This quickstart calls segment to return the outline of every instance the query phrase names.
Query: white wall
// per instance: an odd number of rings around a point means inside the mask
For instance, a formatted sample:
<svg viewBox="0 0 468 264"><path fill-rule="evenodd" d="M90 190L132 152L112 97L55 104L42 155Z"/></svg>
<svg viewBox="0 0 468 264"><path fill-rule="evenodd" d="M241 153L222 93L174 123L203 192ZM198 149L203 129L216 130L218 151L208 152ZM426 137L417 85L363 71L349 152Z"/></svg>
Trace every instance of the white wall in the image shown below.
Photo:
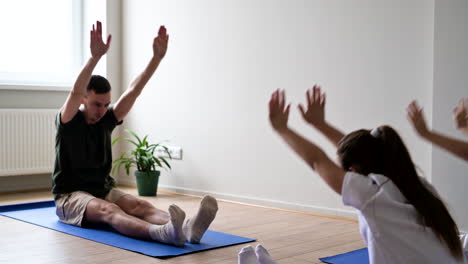
<svg viewBox="0 0 468 264"><path fill-rule="evenodd" d="M303 124L295 104L304 101L303 92L317 82L327 91L327 118L346 132L363 127L370 128L386 123L396 127L406 141L415 160L427 176L431 176L431 147L417 139L405 118L405 108L412 98L416 98L424 105L430 121L432 110L434 1L378 0L341 1L279 0L197 0L134 0L123 2L122 12L123 22L123 56L122 83L126 85L144 68L152 53L151 44L159 25L164 24L168 29L170 40L168 53L154 77L149 83L125 122L126 126L142 134L149 134L153 141L170 139L170 144L184 148L183 161L173 161L174 169L169 173L164 173L160 183L166 188L195 193L214 193L219 197L311 211L349 216L352 211L342 205L340 197L332 192L272 131L268 122L267 105L271 92L278 87L286 89L293 108L289 125L324 147L331 156L335 157L335 151L323 137ZM120 175L121 182L133 182L133 177Z"/></svg>
<svg viewBox="0 0 468 264"><path fill-rule="evenodd" d="M435 5L435 21L434 62L433 125L434 129L450 136L457 137L466 141L467 137L456 131L452 118L452 110L456 105L459 99L468 96L468 33L466 29L468 22L468 1L462 0L436 0ZM468 163L434 147L432 155L432 162L433 182L448 203L462 230L468 230L468 218L466 189L468 185Z"/></svg>

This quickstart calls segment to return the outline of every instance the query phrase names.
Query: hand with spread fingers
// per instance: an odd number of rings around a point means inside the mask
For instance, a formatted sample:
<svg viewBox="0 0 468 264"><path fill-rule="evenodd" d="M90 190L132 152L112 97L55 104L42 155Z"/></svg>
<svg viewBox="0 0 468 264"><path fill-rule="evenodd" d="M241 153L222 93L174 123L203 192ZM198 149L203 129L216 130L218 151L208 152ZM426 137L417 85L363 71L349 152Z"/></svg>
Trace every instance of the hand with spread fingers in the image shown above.
<svg viewBox="0 0 468 264"><path fill-rule="evenodd" d="M464 99L461 99L458 104L453 111L454 113L454 118L457 129L461 129L464 130L468 129L468 117Z"/></svg>
<svg viewBox="0 0 468 264"><path fill-rule="evenodd" d="M272 95L269 104L269 116L270 122L273 128L278 132L286 130L289 116L290 104L285 106L286 95L284 90L277 89Z"/></svg>
<svg viewBox="0 0 468 264"><path fill-rule="evenodd" d="M328 122L325 118L325 108L326 98L325 93L321 91L321 87L315 84L312 89L307 90L306 93L307 104L305 107L301 104L298 105L298 108L304 120L309 124L326 136L328 140L336 146L338 146L339 141L344 137L344 133L337 128L333 125Z"/></svg>
<svg viewBox="0 0 468 264"><path fill-rule="evenodd" d="M407 109L407 117L413 127L419 135L423 137L427 135L429 131L427 127L424 115L423 110L417 103L416 101L412 101L409 105Z"/></svg>
<svg viewBox="0 0 468 264"><path fill-rule="evenodd" d="M306 94L307 104L305 108L302 104L298 104L299 111L301 112L302 116L306 122L316 127L325 124L325 113L324 109L326 100L325 93L322 93L320 86L314 85L312 89L307 90Z"/></svg>

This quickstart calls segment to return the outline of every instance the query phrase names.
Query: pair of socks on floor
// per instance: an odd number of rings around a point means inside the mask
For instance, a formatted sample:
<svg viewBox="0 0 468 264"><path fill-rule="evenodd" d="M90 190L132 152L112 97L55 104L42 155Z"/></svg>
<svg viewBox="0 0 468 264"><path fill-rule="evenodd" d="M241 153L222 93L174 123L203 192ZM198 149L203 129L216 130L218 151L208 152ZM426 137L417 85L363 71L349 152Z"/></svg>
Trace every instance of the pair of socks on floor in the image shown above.
<svg viewBox="0 0 468 264"><path fill-rule="evenodd" d="M168 210L170 217L170 221L164 225L152 225L149 231L152 239L161 242L178 246L184 245L186 241L193 243L199 243L202 237L215 217L218 209L217 200L211 196L207 195L202 200L198 212L194 217L185 220L185 212L176 205L170 205Z"/></svg>
<svg viewBox="0 0 468 264"><path fill-rule="evenodd" d="M251 245L242 248L238 255L238 264L276 264L276 262L272 260L268 252L262 245L258 244L255 249L255 252Z"/></svg>

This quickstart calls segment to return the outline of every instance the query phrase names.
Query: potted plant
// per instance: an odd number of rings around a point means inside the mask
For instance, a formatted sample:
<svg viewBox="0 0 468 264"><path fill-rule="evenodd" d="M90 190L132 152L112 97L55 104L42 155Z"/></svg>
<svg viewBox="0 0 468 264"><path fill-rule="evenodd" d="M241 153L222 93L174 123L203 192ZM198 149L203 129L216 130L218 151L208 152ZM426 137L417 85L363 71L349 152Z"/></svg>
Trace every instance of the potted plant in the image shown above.
<svg viewBox="0 0 468 264"><path fill-rule="evenodd" d="M112 145L121 140L125 140L133 145L133 149L123 152L120 157L113 161L112 173L115 169L119 170L123 165L128 176L130 173L130 168L135 167L136 169L135 174L138 191L139 196L157 196L157 189L161 168L172 169L166 158L159 155L155 155L156 149L161 149L163 153L166 153L170 160L172 158L168 149L168 148L160 143L156 144L150 144L148 141L148 136L146 136L142 139L134 132L127 129L126 132L130 134L134 138L123 138L119 137L113 140Z"/></svg>

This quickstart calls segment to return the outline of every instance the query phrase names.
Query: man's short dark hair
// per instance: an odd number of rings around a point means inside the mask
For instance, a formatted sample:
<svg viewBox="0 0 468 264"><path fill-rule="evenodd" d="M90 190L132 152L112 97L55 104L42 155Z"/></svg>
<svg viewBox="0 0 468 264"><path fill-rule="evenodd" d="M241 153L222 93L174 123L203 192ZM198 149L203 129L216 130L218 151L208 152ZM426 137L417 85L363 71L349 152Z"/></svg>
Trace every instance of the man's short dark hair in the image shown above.
<svg viewBox="0 0 468 264"><path fill-rule="evenodd" d="M97 94L103 94L108 93L111 89L110 83L109 82L105 77L98 75L92 75L89 83L87 87L87 90L88 92L92 90Z"/></svg>

